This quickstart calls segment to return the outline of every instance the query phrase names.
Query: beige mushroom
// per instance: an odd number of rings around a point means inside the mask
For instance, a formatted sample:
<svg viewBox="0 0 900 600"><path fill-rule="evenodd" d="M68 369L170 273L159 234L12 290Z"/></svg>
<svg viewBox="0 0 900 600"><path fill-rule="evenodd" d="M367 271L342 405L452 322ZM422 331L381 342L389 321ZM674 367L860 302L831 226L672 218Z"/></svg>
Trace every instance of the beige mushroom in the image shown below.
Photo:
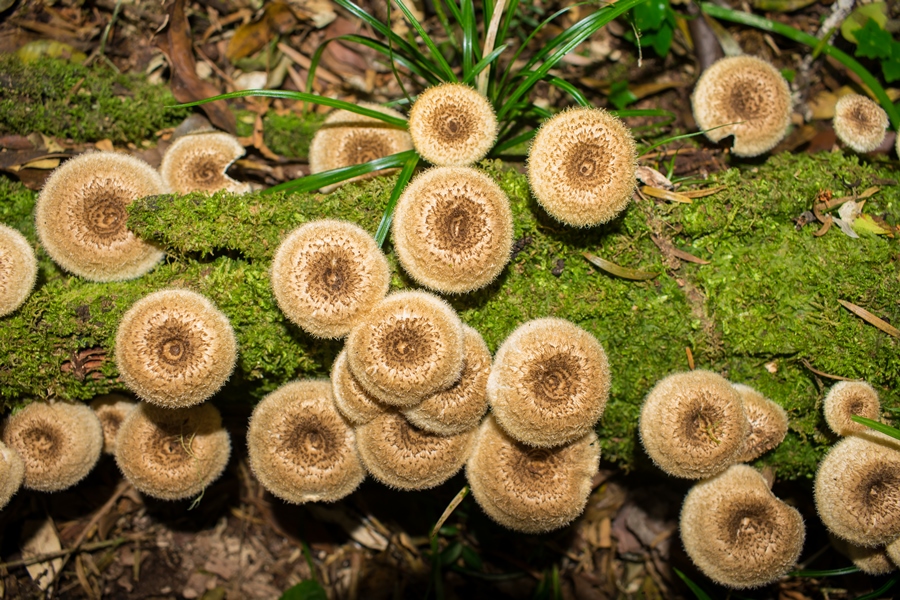
<svg viewBox="0 0 900 600"><path fill-rule="evenodd" d="M6 316L20 307L29 296L35 284L37 273L37 262L33 248L19 231L0 223L0 317Z"/></svg>
<svg viewBox="0 0 900 600"><path fill-rule="evenodd" d="M228 167L236 160L245 154L245 150L236 137L223 132L202 132L182 136L176 139L164 153L159 171L168 193L184 194L197 191L210 193L223 190L238 193L250 192L250 184L236 181L226 174Z"/></svg>

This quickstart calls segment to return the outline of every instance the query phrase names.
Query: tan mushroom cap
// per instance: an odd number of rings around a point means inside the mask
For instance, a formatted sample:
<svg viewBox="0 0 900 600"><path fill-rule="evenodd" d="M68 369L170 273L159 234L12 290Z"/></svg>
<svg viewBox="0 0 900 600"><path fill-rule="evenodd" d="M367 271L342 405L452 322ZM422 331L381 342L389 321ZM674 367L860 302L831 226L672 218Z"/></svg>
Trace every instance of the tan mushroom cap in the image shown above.
<svg viewBox="0 0 900 600"><path fill-rule="evenodd" d="M842 554L851 560L855 566L865 573L871 575L881 575L889 573L897 569L897 565L892 561L887 552L885 547L881 546L877 547L862 547L832 535L830 540L833 546Z"/></svg>
<svg viewBox="0 0 900 600"><path fill-rule="evenodd" d="M203 132L178 137L164 153L159 171L168 193L184 194L195 191L207 192L211 193L222 190L238 193L250 192L250 185L233 179L226 174L228 167L236 160L245 154L245 150L237 138L225 132Z"/></svg>
<svg viewBox="0 0 900 600"><path fill-rule="evenodd" d="M223 428L219 410L209 403L185 408L163 408L142 402L128 415L121 425L115 452L115 459L124 476L141 493L163 500L179 500L196 496L221 475L227 465L231 449L229 433Z"/></svg>
<svg viewBox="0 0 900 600"><path fill-rule="evenodd" d="M14 494L18 491L22 484L24 479L24 462L17 452L0 442L0 510L6 507Z"/></svg>
<svg viewBox="0 0 900 600"><path fill-rule="evenodd" d="M465 354L463 370L458 381L449 388L426 398L418 405L403 410L404 416L415 426L426 431L442 435L453 435L472 429L478 425L488 408L487 395L487 383L491 368L491 354L481 335L471 327L463 325Z"/></svg>
<svg viewBox="0 0 900 600"><path fill-rule="evenodd" d="M750 428L739 394L726 379L710 371L697 370L673 374L663 379L650 391L642 407L639 427L642 443L648 455L660 469L674 476L695 479L710 477L719 473L739 459Z"/></svg>
<svg viewBox="0 0 900 600"><path fill-rule="evenodd" d="M816 506L822 521L833 534L857 545L871 547L889 543L900 537L900 448L897 441L877 432L871 432L861 436L850 436L837 443L820 463L815 480L814 490Z"/></svg>
<svg viewBox="0 0 900 600"><path fill-rule="evenodd" d="M887 555L894 565L900 567L900 538L898 538L893 541L887 544L884 549Z"/></svg>
<svg viewBox="0 0 900 600"><path fill-rule="evenodd" d="M742 384L732 384L740 395L745 413L749 423L749 431L742 452L736 457L736 462L748 462L754 460L763 454L779 445L783 440L788 430L789 422L786 411L779 405L752 388Z"/></svg>
<svg viewBox="0 0 900 600"><path fill-rule="evenodd" d="M464 293L483 287L496 279L509 261L513 238L513 221L508 197L498 184L482 172L469 167L439 167L424 172L411 182L401 195L395 208L392 229L392 240L400 263L415 281L431 289L448 293Z"/></svg>
<svg viewBox="0 0 900 600"><path fill-rule="evenodd" d="M320 501L336 501L352 493L365 478L365 472L359 458L355 433L337 410L333 402L331 381L326 380L305 380L288 383L265 397L254 409L247 434L250 466L260 483L274 495L290 503L300 503Z"/></svg>
<svg viewBox="0 0 900 600"><path fill-rule="evenodd" d="M20 456L24 464L24 486L29 489L47 492L59 491L75 485L91 471L99 458L103 444L103 436L100 422L87 405L60 402L50 403L35 401L9 417L3 428L2 441Z"/></svg>
<svg viewBox="0 0 900 600"><path fill-rule="evenodd" d="M473 430L450 436L440 436L417 429L400 414L389 412L357 428L356 434L360 458L367 471L377 480L392 488L403 490L417 490L428 489L442 484L458 472L469 457L475 432Z"/></svg>
<svg viewBox="0 0 900 600"><path fill-rule="evenodd" d="M271 266L271 283L278 305L290 320L314 336L326 338L339 338L348 334L388 292L390 280L390 269L386 258L371 235L355 224L336 220L319 220L302 225L287 236L277 250Z"/></svg>
<svg viewBox="0 0 900 600"><path fill-rule="evenodd" d="M96 397L89 405L100 421L102 428L104 441L103 452L107 454L114 454L117 434L122 423L130 411L137 406L137 402L120 394L109 394Z"/></svg>
<svg viewBox="0 0 900 600"><path fill-rule="evenodd" d="M535 198L550 215L562 223L579 227L595 226L610 221L626 208L630 201L636 184L636 154L635 143L630 131L620 120L603 109L579 108L564 111L547 120L540 128L530 148L527 164L529 182Z"/></svg>
<svg viewBox="0 0 900 600"><path fill-rule="evenodd" d="M767 585L787 573L795 563L802 549L805 535L804 521L798 511L782 502L772 494L764 478L754 469L745 465L734 465L721 474L695 484L685 498L680 517L681 538L688 556L705 575L724 586L736 589L752 588Z"/></svg>
<svg viewBox="0 0 900 600"><path fill-rule="evenodd" d="M362 425L391 410L389 406L382 403L366 391L359 383L349 368L346 350L342 350L338 355L333 364L331 374L332 390L335 405L344 417L354 426Z"/></svg>
<svg viewBox="0 0 900 600"><path fill-rule="evenodd" d="M451 386L459 377L462 370L464 357L464 336L461 321L452 307L445 301L427 292L407 291L391 294L378 304L351 332L345 345L350 368L357 380L372 396L391 406L408 407L419 403L426 397Z"/></svg>
<svg viewBox="0 0 900 600"><path fill-rule="evenodd" d="M337 110L330 113L310 143L309 156L310 173L314 174L333 169L356 165L394 154L413 149L412 140L408 131L371 117L364 116L345 110ZM321 188L322 193L329 193L341 185L381 175L389 174L395 170L385 170L351 178L339 183ZM392 109L368 102L360 102L359 106L398 118L405 118L402 114Z"/></svg>
<svg viewBox="0 0 900 600"><path fill-rule="evenodd" d="M493 416L489 416L479 428L473 451L466 465L466 473L474 498L489 517L504 527L524 533L542 533L563 527L571 522L582 513L591 491L591 482L599 467L600 445L593 431L569 444L552 448L533 448L515 441L500 428Z"/></svg>
<svg viewBox="0 0 900 600"><path fill-rule="evenodd" d="M843 143L859 153L871 152L880 146L884 141L887 129L890 125L887 114L877 103L864 96L857 94L849 94L840 98L836 103L833 124L836 135Z"/></svg>
<svg viewBox="0 0 900 600"><path fill-rule="evenodd" d="M65 162L50 175L38 197L35 208L35 220L37 233L43 247L54 261L67 271L92 281L105 282L132 279L145 274L163 258L163 251L137 237L127 228L127 208L135 199L164 193L164 185L157 171L140 159L127 155L110 152L83 153Z"/></svg>
<svg viewBox="0 0 900 600"><path fill-rule="evenodd" d="M717 142L730 135L734 136L733 153L738 156L749 157L760 155L772 149L784 138L790 125L792 106L791 94L787 82L778 70L765 60L747 55L719 59L702 73L692 95L693 114L698 126L712 142Z"/></svg>
<svg viewBox="0 0 900 600"><path fill-rule="evenodd" d="M234 332L227 317L200 293L182 289L169 289L153 293L134 303L121 319L116 336L115 357L120 376L127 387L143 400L168 408L182 408L203 402L221 388L230 376L236 363L237 345Z"/></svg>
<svg viewBox="0 0 900 600"><path fill-rule="evenodd" d="M823 408L826 421L830 429L835 433L842 436L857 435L871 431L867 426L852 421L851 416L856 415L878 421L881 416L881 408L878 393L868 384L864 382L856 382L840 381L831 388L824 401Z"/></svg>
<svg viewBox="0 0 900 600"><path fill-rule="evenodd" d="M494 415L501 427L514 439L531 446L550 447L567 443L582 437L590 431L603 414L609 395L611 379L608 362L604 349L593 335L564 319L542 318L526 322L512 332L497 351L488 381L487 394Z"/></svg>
<svg viewBox="0 0 900 600"><path fill-rule="evenodd" d="M445 83L425 89L411 106L409 118L409 131L414 147L421 157L437 166L465 166L483 159L493 146L499 130L497 119L489 100L467 85L454 83Z"/></svg>
<svg viewBox="0 0 900 600"><path fill-rule="evenodd" d="M28 297L34 286L37 274L37 260L32 246L20 232L0 223L0 317L6 316L20 307Z"/></svg>

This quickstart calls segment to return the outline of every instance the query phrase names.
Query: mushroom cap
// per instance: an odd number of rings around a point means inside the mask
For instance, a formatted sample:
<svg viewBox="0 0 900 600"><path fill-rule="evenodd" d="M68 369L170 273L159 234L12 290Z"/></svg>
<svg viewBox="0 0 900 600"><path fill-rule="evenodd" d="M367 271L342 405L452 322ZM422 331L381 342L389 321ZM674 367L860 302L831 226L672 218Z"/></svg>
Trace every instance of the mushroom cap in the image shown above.
<svg viewBox="0 0 900 600"><path fill-rule="evenodd" d="M32 246L20 232L0 223L0 317L10 314L21 306L30 294L35 284L37 273L37 260Z"/></svg>
<svg viewBox="0 0 900 600"><path fill-rule="evenodd" d="M866 97L858 94L849 94L840 98L836 103L833 124L836 135L843 143L859 153L871 152L880 146L884 140L887 128L890 124L886 113L878 104Z"/></svg>
<svg viewBox="0 0 900 600"><path fill-rule="evenodd" d="M828 529L835 535L860 546L873 547L889 543L900 537L900 446L897 441L877 432L871 432L861 436L850 436L837 443L820 463L815 479L814 492L816 505L821 519Z"/></svg>
<svg viewBox="0 0 900 600"><path fill-rule="evenodd" d="M56 263L69 272L92 281L103 282L127 280L141 276L154 267L163 257L163 252L157 247L138 238L127 227L127 208L135 199L164 193L164 185L157 171L140 159L127 155L110 152L84 153L69 160L53 171L37 198L35 209L36 230L42 246Z"/></svg>
<svg viewBox="0 0 900 600"><path fill-rule="evenodd" d="M674 476L695 479L710 477L723 471L737 460L741 454L750 426L742 405L741 396L725 378L706 370L696 370L688 372L672 374L663 379L650 391L642 407L639 427L642 443L648 455L660 469Z"/></svg>
<svg viewBox="0 0 900 600"><path fill-rule="evenodd" d="M496 182L482 172L469 167L437 167L421 174L408 185L398 200L393 216L392 239L400 263L415 281L434 290L449 293L465 293L485 286L497 277L509 261L513 238L513 221L508 197Z"/></svg>
<svg viewBox="0 0 900 600"><path fill-rule="evenodd" d="M856 381L840 381L831 388L824 401L823 408L826 421L830 429L838 435L845 436L862 434L871 431L868 427L852 420L851 415L857 415L877 421L881 418L881 408L878 393L868 383Z"/></svg>
<svg viewBox="0 0 900 600"><path fill-rule="evenodd" d="M24 462L17 452L0 442L0 510L6 507L13 496L21 486L24 478Z"/></svg>
<svg viewBox="0 0 900 600"><path fill-rule="evenodd" d="M245 149L236 137L224 132L203 132L180 136L164 153L159 171L165 186L167 193L185 194L193 191L212 192L225 190L236 193L244 193L250 191L249 184L237 181L226 175L227 168L236 160L245 154Z"/></svg>
<svg viewBox="0 0 900 600"><path fill-rule="evenodd" d="M499 425L514 439L531 446L550 447L574 441L591 431L603 413L609 394L611 379L608 361L603 348L594 336L568 321L556 318L541 318L524 323L511 333L497 351L487 385L488 400Z"/></svg>
<svg viewBox="0 0 900 600"><path fill-rule="evenodd" d="M466 464L466 473L474 498L488 516L502 526L524 533L541 533L560 528L570 523L583 512L592 488L591 482L599 467L600 447L596 434L592 431L581 438L565 445L552 448L535 448L519 443L504 432L490 415L479 428L472 453Z"/></svg>
<svg viewBox="0 0 900 600"><path fill-rule="evenodd" d="M349 366L356 379L372 396L391 406L408 407L419 403L426 397L451 386L460 376L464 359L464 336L461 322L456 312L447 302L429 293L420 291L405 291L388 295L350 332L346 344Z"/></svg>
<svg viewBox="0 0 900 600"><path fill-rule="evenodd" d="M749 157L760 155L770 150L784 138L790 125L792 106L791 94L787 82L778 70L764 59L745 55L723 58L715 62L701 74L692 96L693 114L698 126L712 142L717 142L730 135L734 136L733 153L738 156Z"/></svg>
<svg viewBox="0 0 900 600"><path fill-rule="evenodd" d="M744 465L733 465L723 473L695 484L685 498L680 517L680 529L682 542L689 557L704 574L721 585L736 589L752 588L766 585L787 573L795 563L802 549L805 535L805 525L799 512L776 498L769 489L764 477L751 467Z"/></svg>
<svg viewBox="0 0 900 600"><path fill-rule="evenodd" d="M889 559L893 562L895 566L900 566L900 537L891 542L887 544L884 549Z"/></svg>
<svg viewBox="0 0 900 600"><path fill-rule="evenodd" d="M464 365L459 380L449 388L427 397L417 405L402 411L407 420L420 429L441 435L453 435L472 429L478 425L488 408L486 391L488 378L491 370L491 354L481 335L471 327L464 325L464 346L465 352Z"/></svg>
<svg viewBox="0 0 900 600"><path fill-rule="evenodd" d="M277 250L271 266L271 283L278 305L290 320L314 336L326 338L343 338L387 294L390 281L390 269L386 258L371 235L355 224L336 220L319 220L302 225L287 236Z"/></svg>
<svg viewBox="0 0 900 600"><path fill-rule="evenodd" d="M789 422L788 416L784 408L752 388L742 384L732 384L741 397L742 404L749 423L749 431L742 450L736 458L736 462L748 462L754 460L763 454L779 445L787 434Z"/></svg>
<svg viewBox="0 0 900 600"><path fill-rule="evenodd" d="M392 488L403 490L419 490L432 488L445 482L460 470L470 455L475 432L473 430L450 436L440 436L417 429L398 413L387 413L359 427L356 432L359 455L367 471L377 480Z"/></svg>
<svg viewBox="0 0 900 600"><path fill-rule="evenodd" d="M128 388L143 400L168 408L182 408L203 402L221 388L230 376L236 363L237 345L234 332L227 317L200 293L182 289L169 289L152 293L138 301L126 312L119 324L115 346L115 359L122 380Z"/></svg>
<svg viewBox="0 0 900 600"><path fill-rule="evenodd" d="M579 108L563 111L545 122L540 128L530 148L527 163L528 178L533 194L542 207L554 218L563 223L579 227L595 226L610 221L628 206L635 188L636 154L635 143L630 131L620 120L603 109Z"/></svg>
<svg viewBox="0 0 900 600"><path fill-rule="evenodd" d="M463 166L472 164L484 158L493 146L497 136L499 127L494 110L489 100L467 85L455 83L445 83L425 89L413 103L409 116L409 130L413 145L421 157L437 166Z"/></svg>
<svg viewBox="0 0 900 600"><path fill-rule="evenodd" d="M59 491L72 486L84 478L93 468L99 458L103 444L103 436L100 422L87 405L60 402L52 403L35 401L10 416L3 429L2 441L20 456L24 464L24 486L29 489L47 492Z"/></svg>
<svg viewBox="0 0 900 600"><path fill-rule="evenodd" d="M393 154L413 149L412 140L408 131L371 117L364 116L345 110L337 110L330 113L310 143L309 156L310 173L313 174L333 169L361 164ZM321 188L322 193L328 193L344 184L390 173L395 170L385 170L351 178L339 183ZM374 110L393 117L404 118L402 114L392 109L368 102L360 102L359 106Z"/></svg>
<svg viewBox="0 0 900 600"><path fill-rule="evenodd" d="M342 415L354 426L358 426L368 422L390 410L390 408L368 393L359 383L349 368L346 350L342 350L338 355L333 364L331 373L332 391L335 405Z"/></svg>
<svg viewBox="0 0 900 600"><path fill-rule="evenodd" d="M120 394L109 394L96 397L89 405L100 421L102 428L104 441L103 452L107 454L114 454L117 434L122 423L127 415L138 403L133 400Z"/></svg>
<svg viewBox="0 0 900 600"><path fill-rule="evenodd" d="M882 575L896 570L897 566L891 559L888 554L885 547L881 546L877 547L862 547L832 535L830 540L833 546L843 555L850 559L856 567L865 573L871 575Z"/></svg>
<svg viewBox="0 0 900 600"><path fill-rule="evenodd" d="M250 466L260 483L274 495L290 503L339 500L353 492L365 478L365 472L359 458L355 432L337 410L332 399L332 386L329 380L302 380L288 383L266 396L254 409L247 434Z"/></svg>
<svg viewBox="0 0 900 600"><path fill-rule="evenodd" d="M127 416L121 425L117 439L115 459L124 476L141 493L163 500L180 500L198 495L222 474L230 456L231 447L229 433L223 428L219 411L210 403L184 408L164 408L141 402Z"/></svg>

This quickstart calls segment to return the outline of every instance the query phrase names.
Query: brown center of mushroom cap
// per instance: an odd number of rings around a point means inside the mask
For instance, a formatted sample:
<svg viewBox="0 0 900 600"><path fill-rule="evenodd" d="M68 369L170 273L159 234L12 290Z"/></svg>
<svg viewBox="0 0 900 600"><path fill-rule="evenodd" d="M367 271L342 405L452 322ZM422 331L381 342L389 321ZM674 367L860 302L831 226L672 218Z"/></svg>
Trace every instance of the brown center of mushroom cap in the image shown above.
<svg viewBox="0 0 900 600"><path fill-rule="evenodd" d="M87 188L80 203L80 207L83 226L91 236L93 241L108 244L123 240L128 234L126 223L127 219L127 203L115 189L120 185L116 182L108 179L95 183L96 189Z"/></svg>
<svg viewBox="0 0 900 600"><path fill-rule="evenodd" d="M389 419L385 419L382 428L382 433L385 445L395 450L399 458L406 459L427 455L440 454L444 445L450 443L453 438L437 436L415 428L404 418L398 417Z"/></svg>
<svg viewBox="0 0 900 600"><path fill-rule="evenodd" d="M410 317L412 318L399 319L387 324L381 334L375 339L380 355L388 367L399 370L416 369L433 358L434 350L433 340L435 333L431 324L425 319Z"/></svg>
<svg viewBox="0 0 900 600"><path fill-rule="evenodd" d="M336 249L318 253L311 258L308 270L303 271L307 292L311 298L326 304L332 304L340 302L349 296L352 296L362 283L360 275L354 267L353 257L340 249Z"/></svg>
<svg viewBox="0 0 900 600"><path fill-rule="evenodd" d="M466 250L471 248L484 238L487 225L487 220L484 205L464 196L453 196L445 201L435 204L426 218L430 231L433 232L433 240L436 246L442 250L450 252Z"/></svg>
<svg viewBox="0 0 900 600"><path fill-rule="evenodd" d="M177 423L156 424L148 437L148 442L144 449L146 453L148 462L172 474L190 467L196 457L193 447L195 434L189 430L187 419Z"/></svg>
<svg viewBox="0 0 900 600"><path fill-rule="evenodd" d="M525 384L531 393L531 397L540 404L550 407L558 407L560 403L566 402L579 395L582 391L581 379L583 369L577 357L567 353L559 353L538 359L529 364L529 368L523 378Z"/></svg>
<svg viewBox="0 0 900 600"><path fill-rule="evenodd" d="M572 145L564 158L564 172L568 184L581 191L591 191L602 185L608 185L610 177L609 168L611 157L605 148L596 142L579 142Z"/></svg>
<svg viewBox="0 0 900 600"><path fill-rule="evenodd" d="M727 416L725 411L716 398L709 397L702 392L698 392L688 400L688 405L681 411L678 425L678 436L691 445L694 450L708 449L712 450L719 446L726 431L724 424Z"/></svg>
<svg viewBox="0 0 900 600"><path fill-rule="evenodd" d="M190 179L197 185L205 189L218 189L224 182L227 179L223 173L225 165L212 154L205 154L197 157L192 161L184 166L185 170L189 169L190 175Z"/></svg>
<svg viewBox="0 0 900 600"><path fill-rule="evenodd" d="M148 332L147 339L147 345L155 353L161 367L173 373L182 372L189 368L202 347L206 342L201 332L197 331L178 319L174 318L168 318L159 325Z"/></svg>
<svg viewBox="0 0 900 600"><path fill-rule="evenodd" d="M729 90L726 101L726 113L735 121L744 121L759 118L764 115L771 100L764 92L759 83L748 78L736 81Z"/></svg>
<svg viewBox="0 0 900 600"><path fill-rule="evenodd" d="M900 514L900 466L896 463L885 462L870 469L862 475L859 487L855 490L859 497L859 504L865 508L867 513L866 520L872 523L880 523L887 520L896 521Z"/></svg>
<svg viewBox="0 0 900 600"><path fill-rule="evenodd" d="M336 417L327 413L313 415L300 413L287 415L281 429L283 433L277 437L275 452L288 458L290 462L308 468L326 469L338 462L340 451L339 447L343 438L343 434Z"/></svg>
<svg viewBox="0 0 900 600"><path fill-rule="evenodd" d="M28 453L29 463L40 463L45 469L62 458L61 452L63 433L57 426L45 421L33 423L30 427L21 433L24 451Z"/></svg>
<svg viewBox="0 0 900 600"><path fill-rule="evenodd" d="M365 163L388 155L392 153L392 146L385 137L385 133L376 131L357 130L349 133L342 139L340 148L337 154L339 166L347 166Z"/></svg>
<svg viewBox="0 0 900 600"><path fill-rule="evenodd" d="M762 550L764 555L766 548L772 544L773 538L777 538L778 508L775 503L762 497L750 497L746 498L736 498L728 511L722 511L720 529L723 540L727 546L741 549L740 556L744 559L751 559L759 554L756 549Z"/></svg>
<svg viewBox="0 0 900 600"><path fill-rule="evenodd" d="M446 102L435 108L432 114L430 126L442 143L463 143L474 134L473 129L475 125L471 115L462 107L452 102Z"/></svg>

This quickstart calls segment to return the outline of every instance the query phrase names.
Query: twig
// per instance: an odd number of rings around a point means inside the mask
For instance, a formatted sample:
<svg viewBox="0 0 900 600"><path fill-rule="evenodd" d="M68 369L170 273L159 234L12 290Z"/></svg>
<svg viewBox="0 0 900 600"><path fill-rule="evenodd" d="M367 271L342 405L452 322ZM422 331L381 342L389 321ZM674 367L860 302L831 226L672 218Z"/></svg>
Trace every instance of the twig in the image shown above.
<svg viewBox="0 0 900 600"><path fill-rule="evenodd" d="M449 504L433 528L430 537L434 538L452 513L469 493L469 486L465 485L458 493Z"/></svg>
<svg viewBox="0 0 900 600"><path fill-rule="evenodd" d="M4 563L0 563L0 570L16 568L22 567L62 557L67 557L76 552L90 552L109 547L116 547L129 542L138 542L145 538L139 537L120 537L114 539L95 542L50 553L37 555L28 558ZM63 571L61 566L59 572Z"/></svg>
<svg viewBox="0 0 900 600"><path fill-rule="evenodd" d="M123 0L117 0L114 7L110 20L104 30L99 48L98 54L101 56L105 56L105 50L111 30L119 14Z"/></svg>
<svg viewBox="0 0 900 600"><path fill-rule="evenodd" d="M805 359L801 358L800 360L803 365L809 370L815 374L829 379L845 381L857 381L857 380L840 376L829 374L818 370L811 366L811 364Z"/></svg>
<svg viewBox="0 0 900 600"><path fill-rule="evenodd" d="M502 19L503 12L505 8L506 0L499 0L494 7L494 12L486 34L484 47L482 56L486 56L494 50L498 28ZM476 88L478 92L484 96L487 96L488 78L488 74L492 67L488 66L477 75L477 80Z"/></svg>

